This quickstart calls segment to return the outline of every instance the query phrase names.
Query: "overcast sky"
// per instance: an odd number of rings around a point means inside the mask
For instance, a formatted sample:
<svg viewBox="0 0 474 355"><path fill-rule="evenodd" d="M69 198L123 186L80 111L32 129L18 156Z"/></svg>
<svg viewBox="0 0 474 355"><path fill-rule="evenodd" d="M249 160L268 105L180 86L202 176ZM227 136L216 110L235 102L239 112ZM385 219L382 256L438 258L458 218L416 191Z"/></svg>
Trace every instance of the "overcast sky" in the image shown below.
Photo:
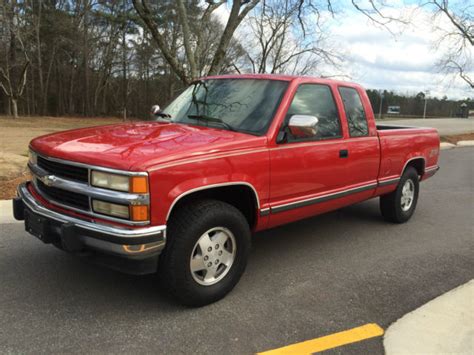
<svg viewBox="0 0 474 355"><path fill-rule="evenodd" d="M346 72L351 75L352 80L357 81L367 88L382 89L390 89L402 92L415 93L426 90L430 90L432 96L441 97L445 95L449 98L474 98L474 92L461 79L453 80L437 73L435 64L441 53L434 50L433 44L439 34L432 30L433 20L432 14L425 10L418 10L414 13L412 8L407 7L398 9L405 16L412 20L409 25L402 25L394 23L390 26L393 35L387 29L375 26L362 14L354 9L346 10L343 16L337 16L328 22L328 27L334 38L346 52L346 62L343 67ZM437 25L443 28L451 24L438 20Z"/></svg>
<svg viewBox="0 0 474 355"><path fill-rule="evenodd" d="M419 9L404 4L399 0L387 0L391 8L384 13L409 20L409 24L392 23L389 25L390 31L383 27L374 25L370 20L351 5L345 6L341 3L334 16L326 15L324 27L331 39L332 45L337 47L344 54L345 60L341 68L342 74L348 75L351 81L355 81L370 89L386 89L404 93L415 94L421 91L430 90L432 96L462 99L469 97L474 99L474 92L463 80L448 78L442 74L438 74L435 65L440 56L441 52L434 49L433 44L439 34L433 31L434 18L429 10ZM225 23L229 9L224 6L218 9L218 15ZM438 19L435 25L441 28L452 26L447 20ZM327 75L334 75L334 68L324 68L323 73ZM244 23L237 32L237 36L246 32ZM474 77L474 63L470 71ZM243 38L249 38L244 33Z"/></svg>

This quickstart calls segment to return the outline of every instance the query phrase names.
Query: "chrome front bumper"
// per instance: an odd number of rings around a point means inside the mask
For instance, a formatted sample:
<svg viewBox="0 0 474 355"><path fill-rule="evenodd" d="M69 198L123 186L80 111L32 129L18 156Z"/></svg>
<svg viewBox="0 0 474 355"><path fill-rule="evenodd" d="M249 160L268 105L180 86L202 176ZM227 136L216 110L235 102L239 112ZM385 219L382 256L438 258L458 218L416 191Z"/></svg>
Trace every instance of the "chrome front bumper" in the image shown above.
<svg viewBox="0 0 474 355"><path fill-rule="evenodd" d="M26 230L37 236L46 243L52 243L62 245L66 251L77 252L87 250L98 251L107 254L135 260L158 256L165 246L166 242L166 225L133 228L127 227L120 227L88 221L51 210L38 202L28 189L27 182L19 185L17 190L18 196L13 202L15 218L19 220L25 220ZM45 233L34 233L28 225L34 225L40 223L40 230ZM35 220L29 224L28 219Z"/></svg>

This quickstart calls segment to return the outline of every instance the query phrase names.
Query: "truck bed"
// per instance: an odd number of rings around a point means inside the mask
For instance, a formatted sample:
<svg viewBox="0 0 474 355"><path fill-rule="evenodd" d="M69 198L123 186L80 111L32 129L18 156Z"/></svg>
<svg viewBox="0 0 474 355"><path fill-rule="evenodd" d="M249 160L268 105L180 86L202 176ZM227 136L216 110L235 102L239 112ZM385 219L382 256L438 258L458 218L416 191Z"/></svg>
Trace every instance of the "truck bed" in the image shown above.
<svg viewBox="0 0 474 355"><path fill-rule="evenodd" d="M407 162L414 159L423 159L423 166L424 170L436 167L439 153L439 146L440 142L437 130L433 128L390 125L381 124L376 126L380 142L381 161L380 172L380 179L391 177L396 177L401 175Z"/></svg>

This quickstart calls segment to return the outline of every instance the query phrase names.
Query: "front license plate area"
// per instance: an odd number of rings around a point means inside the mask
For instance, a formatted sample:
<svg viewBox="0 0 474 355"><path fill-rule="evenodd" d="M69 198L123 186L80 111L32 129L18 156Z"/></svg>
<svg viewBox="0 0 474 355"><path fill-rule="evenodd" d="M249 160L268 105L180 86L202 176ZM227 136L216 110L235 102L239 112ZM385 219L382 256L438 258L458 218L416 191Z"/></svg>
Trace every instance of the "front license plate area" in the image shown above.
<svg viewBox="0 0 474 355"><path fill-rule="evenodd" d="M27 210L25 210L25 230L34 236L46 243L50 242L47 236L47 227L48 221L44 218L40 216L34 214Z"/></svg>

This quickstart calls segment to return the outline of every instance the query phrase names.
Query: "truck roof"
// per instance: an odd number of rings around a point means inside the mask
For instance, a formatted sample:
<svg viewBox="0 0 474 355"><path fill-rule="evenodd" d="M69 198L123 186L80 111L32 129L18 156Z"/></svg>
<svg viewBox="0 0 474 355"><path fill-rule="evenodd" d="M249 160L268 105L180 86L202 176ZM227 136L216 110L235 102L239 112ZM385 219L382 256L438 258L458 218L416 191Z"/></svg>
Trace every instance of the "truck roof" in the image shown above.
<svg viewBox="0 0 474 355"><path fill-rule="evenodd" d="M342 85L357 87L361 87L361 85L351 82L313 76L299 75L273 74L227 74L225 75L221 75L209 76L200 78L200 80L209 79L258 79L275 80L286 81L301 80L308 79L314 82L325 83L325 84L334 83Z"/></svg>

